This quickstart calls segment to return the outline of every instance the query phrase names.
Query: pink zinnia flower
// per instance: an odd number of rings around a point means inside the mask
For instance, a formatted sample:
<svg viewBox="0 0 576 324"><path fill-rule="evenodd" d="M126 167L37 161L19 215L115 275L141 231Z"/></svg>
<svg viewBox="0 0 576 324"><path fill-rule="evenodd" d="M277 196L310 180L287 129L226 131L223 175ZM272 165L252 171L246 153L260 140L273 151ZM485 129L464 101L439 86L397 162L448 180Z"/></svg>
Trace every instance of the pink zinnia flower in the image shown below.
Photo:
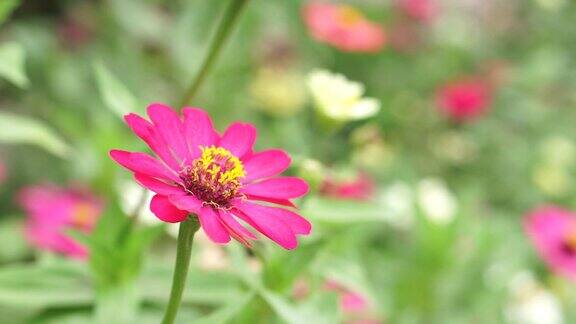
<svg viewBox="0 0 576 324"><path fill-rule="evenodd" d="M19 203L28 215L27 223L25 229L26 238L33 245L42 250L50 251L66 255L74 258L83 259L88 255L87 249L68 236L65 232L72 229L88 233L92 231L101 212L101 203L89 194L81 191L61 188L51 185L39 185L23 189L18 196Z"/></svg>
<svg viewBox="0 0 576 324"><path fill-rule="evenodd" d="M407 16L415 20L419 21L423 23L427 23L431 21L437 15L438 9L438 5L436 0L398 0L397 4L402 13Z"/></svg>
<svg viewBox="0 0 576 324"><path fill-rule="evenodd" d="M529 214L525 220L525 230L532 241L541 258L556 272L573 280L576 280L576 214L572 212L553 206L546 206L537 209Z"/></svg>
<svg viewBox="0 0 576 324"><path fill-rule="evenodd" d="M472 120L484 114L490 107L492 99L492 91L486 83L476 78L466 78L451 82L443 86L437 93L437 104L441 112L447 115L452 119L458 122L463 122Z"/></svg>
<svg viewBox="0 0 576 324"><path fill-rule="evenodd" d="M371 177L364 173L360 173L355 178L346 180L340 180L333 177L329 177L325 179L320 188L320 193L325 196L341 199L363 201L370 200L374 195L376 186Z"/></svg>
<svg viewBox="0 0 576 324"><path fill-rule="evenodd" d="M182 117L169 107L161 104L152 104L147 109L151 122L133 113L124 117L128 125L156 154L158 159L144 153L113 150L109 154L118 163L133 172L138 183L156 193L151 202L150 209L160 220L172 223L185 221L190 213L197 215L201 226L208 237L216 243L225 244L233 238L248 246L256 236L237 221L240 219L284 248L292 249L298 246L297 234L310 234L311 224L292 210L283 207L296 207L290 200L307 194L308 185L299 178L278 176L292 163L289 157L283 150L275 149L254 152L253 147L256 137L256 130L253 125L235 122L221 135L216 132L207 113L197 108L184 108Z"/></svg>
<svg viewBox="0 0 576 324"><path fill-rule="evenodd" d="M327 43L343 51L354 52L367 52L374 53L380 51L384 46L386 39L385 33L383 28L380 24L374 23L366 19L363 14L353 7L346 5L338 5L314 1L305 6L303 12L304 19L312 36L319 41Z"/></svg>

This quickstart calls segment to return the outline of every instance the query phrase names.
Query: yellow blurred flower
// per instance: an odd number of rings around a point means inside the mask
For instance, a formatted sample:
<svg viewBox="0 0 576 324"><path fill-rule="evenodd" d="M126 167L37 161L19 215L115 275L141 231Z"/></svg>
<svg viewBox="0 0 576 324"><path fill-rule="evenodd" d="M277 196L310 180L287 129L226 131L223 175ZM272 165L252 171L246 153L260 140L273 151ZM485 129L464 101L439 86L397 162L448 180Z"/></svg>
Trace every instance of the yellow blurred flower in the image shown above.
<svg viewBox="0 0 576 324"><path fill-rule="evenodd" d="M297 73L287 69L280 68L264 67L257 71L256 75L249 87L250 93L255 102L258 109L272 116L279 117L289 117L301 111L306 102L306 94L304 86L304 78Z"/></svg>
<svg viewBox="0 0 576 324"><path fill-rule="evenodd" d="M322 114L331 119L338 121L347 121L364 119L374 116L380 109L380 103L377 99L371 98L363 97L365 91L364 87L361 83L348 80L345 76L324 70L315 70L309 74L307 84L310 91L316 107Z"/></svg>
<svg viewBox="0 0 576 324"><path fill-rule="evenodd" d="M541 153L543 160L550 164L555 165L561 167L571 167L576 160L576 147L571 140L565 137L559 136L553 136L548 138L542 143L541 148Z"/></svg>
<svg viewBox="0 0 576 324"><path fill-rule="evenodd" d="M378 141L370 143L361 146L354 150L352 158L354 163L360 167L371 169L377 169L381 170L386 168L390 166L394 160L396 155L392 147L388 146L382 141Z"/></svg>
<svg viewBox="0 0 576 324"><path fill-rule="evenodd" d="M560 196L566 193L570 188L569 175L564 169L551 164L543 164L536 168L533 175L533 181L540 190L546 194L553 196Z"/></svg>
<svg viewBox="0 0 576 324"><path fill-rule="evenodd" d="M568 1L564 0L535 0L535 3L541 7L542 9L551 11L553 12L557 12L563 8L568 4Z"/></svg>
<svg viewBox="0 0 576 324"><path fill-rule="evenodd" d="M433 138L431 142L431 146L434 152L437 157L451 163L459 165L460 164L464 164L473 161L478 155L478 149L477 144L463 133L456 131L449 131L443 133L437 137Z"/></svg>

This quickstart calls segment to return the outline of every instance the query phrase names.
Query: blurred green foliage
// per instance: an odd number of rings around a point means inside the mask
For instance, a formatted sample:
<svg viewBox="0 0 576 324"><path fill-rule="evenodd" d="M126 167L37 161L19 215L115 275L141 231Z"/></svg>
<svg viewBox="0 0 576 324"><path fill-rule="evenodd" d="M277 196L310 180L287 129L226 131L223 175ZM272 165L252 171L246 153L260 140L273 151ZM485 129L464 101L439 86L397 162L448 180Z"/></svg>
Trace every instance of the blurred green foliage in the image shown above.
<svg viewBox="0 0 576 324"><path fill-rule="evenodd" d="M572 284L551 274L536 256L522 230L522 214L542 203L554 203L575 209L574 150L576 111L576 70L572 64L576 41L576 3L565 0L559 10L545 1L468 1L470 8L448 0L435 23L407 27L391 1L348 1L385 26L391 38L404 27L415 29L410 50L395 48L391 42L383 52L374 55L343 53L311 39L301 19L302 0L252 0L222 56L193 105L207 109L220 129L237 118L255 124L259 130L258 148L283 147L295 158L291 174L301 173L307 158L321 161L323 170L364 170L377 184L377 193L371 201L357 202L323 197L316 191L301 202L302 213L313 222L314 232L297 250L288 252L267 243L258 243L251 252L232 242L223 252L229 267L209 271L203 268L201 251L195 250L178 322L213 323L338 323L343 319L337 295L323 288L328 278L373 300L375 314L390 323L506 323L506 308L515 302L509 284L519 272L529 271L560 299L566 323L576 322L576 300ZM161 225L149 227L136 223L136 234L125 238L123 230L132 223L119 206L124 190L117 187L130 177L108 158L110 148L146 149L118 118L130 111L141 113L149 102L177 103L198 68L226 1L175 0L23 1L0 0L0 155L7 165L8 179L0 189L0 323L41 323L122 322L157 323L162 315L170 288L174 242ZM376 118L347 124L334 133L326 133L318 126L310 101L292 117L276 116L260 108L249 90L260 68L277 66L303 76L315 68L329 69L365 84L368 96L378 98L383 106ZM93 235L69 233L92 249L92 259L86 264L36 252L26 245L21 231L26 215L13 203L21 187L44 182L85 184L105 200L108 207ZM453 124L437 113L434 100L436 88L458 76L480 73L499 79L491 112L474 123ZM433 177L445 182L458 205L455 219L445 225L432 221L417 199L420 180ZM305 280L310 291L305 298L295 298L294 286Z"/></svg>

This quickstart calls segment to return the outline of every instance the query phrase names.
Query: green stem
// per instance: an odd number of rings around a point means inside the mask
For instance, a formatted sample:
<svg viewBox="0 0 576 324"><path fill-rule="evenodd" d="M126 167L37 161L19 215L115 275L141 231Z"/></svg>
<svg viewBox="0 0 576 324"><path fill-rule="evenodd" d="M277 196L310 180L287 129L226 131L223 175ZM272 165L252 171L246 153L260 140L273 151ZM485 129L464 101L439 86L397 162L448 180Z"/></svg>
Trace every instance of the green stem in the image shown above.
<svg viewBox="0 0 576 324"><path fill-rule="evenodd" d="M180 223L178 239L177 252L170 297L166 311L163 319L162 324L170 324L174 323L181 301L189 266L194 235L200 226L200 225L196 216L194 214L185 221Z"/></svg>
<svg viewBox="0 0 576 324"><path fill-rule="evenodd" d="M199 229L200 225L196 216L192 216L180 224L178 239L177 253L170 297L166 311L163 319L162 324L173 324L180 306L188 271L190 260L194 234ZM199 71L181 100L180 108L191 102L202 85L213 66L241 12L248 0L231 0L222 18Z"/></svg>
<svg viewBox="0 0 576 324"><path fill-rule="evenodd" d="M182 99L179 107L183 107L189 104L195 96L215 63L222 48L229 36L232 29L244 6L249 0L232 0L222 17L220 24L212 41L200 69Z"/></svg>

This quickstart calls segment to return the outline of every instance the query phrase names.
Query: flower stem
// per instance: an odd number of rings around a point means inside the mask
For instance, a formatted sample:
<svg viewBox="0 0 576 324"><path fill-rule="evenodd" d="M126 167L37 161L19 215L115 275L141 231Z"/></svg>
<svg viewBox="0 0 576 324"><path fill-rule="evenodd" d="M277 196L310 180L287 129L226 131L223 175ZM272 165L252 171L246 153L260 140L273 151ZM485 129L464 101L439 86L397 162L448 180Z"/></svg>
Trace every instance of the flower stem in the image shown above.
<svg viewBox="0 0 576 324"><path fill-rule="evenodd" d="M222 48L229 36L232 29L244 6L249 0L232 0L224 13L220 23L199 71L196 75L182 99L179 108L189 104L195 96L214 64Z"/></svg>
<svg viewBox="0 0 576 324"><path fill-rule="evenodd" d="M200 226L200 225L196 216L194 214L185 221L180 223L179 229L177 251L175 267L173 277L172 285L169 302L163 319L162 324L170 324L174 323L181 301L189 266L194 235Z"/></svg>

